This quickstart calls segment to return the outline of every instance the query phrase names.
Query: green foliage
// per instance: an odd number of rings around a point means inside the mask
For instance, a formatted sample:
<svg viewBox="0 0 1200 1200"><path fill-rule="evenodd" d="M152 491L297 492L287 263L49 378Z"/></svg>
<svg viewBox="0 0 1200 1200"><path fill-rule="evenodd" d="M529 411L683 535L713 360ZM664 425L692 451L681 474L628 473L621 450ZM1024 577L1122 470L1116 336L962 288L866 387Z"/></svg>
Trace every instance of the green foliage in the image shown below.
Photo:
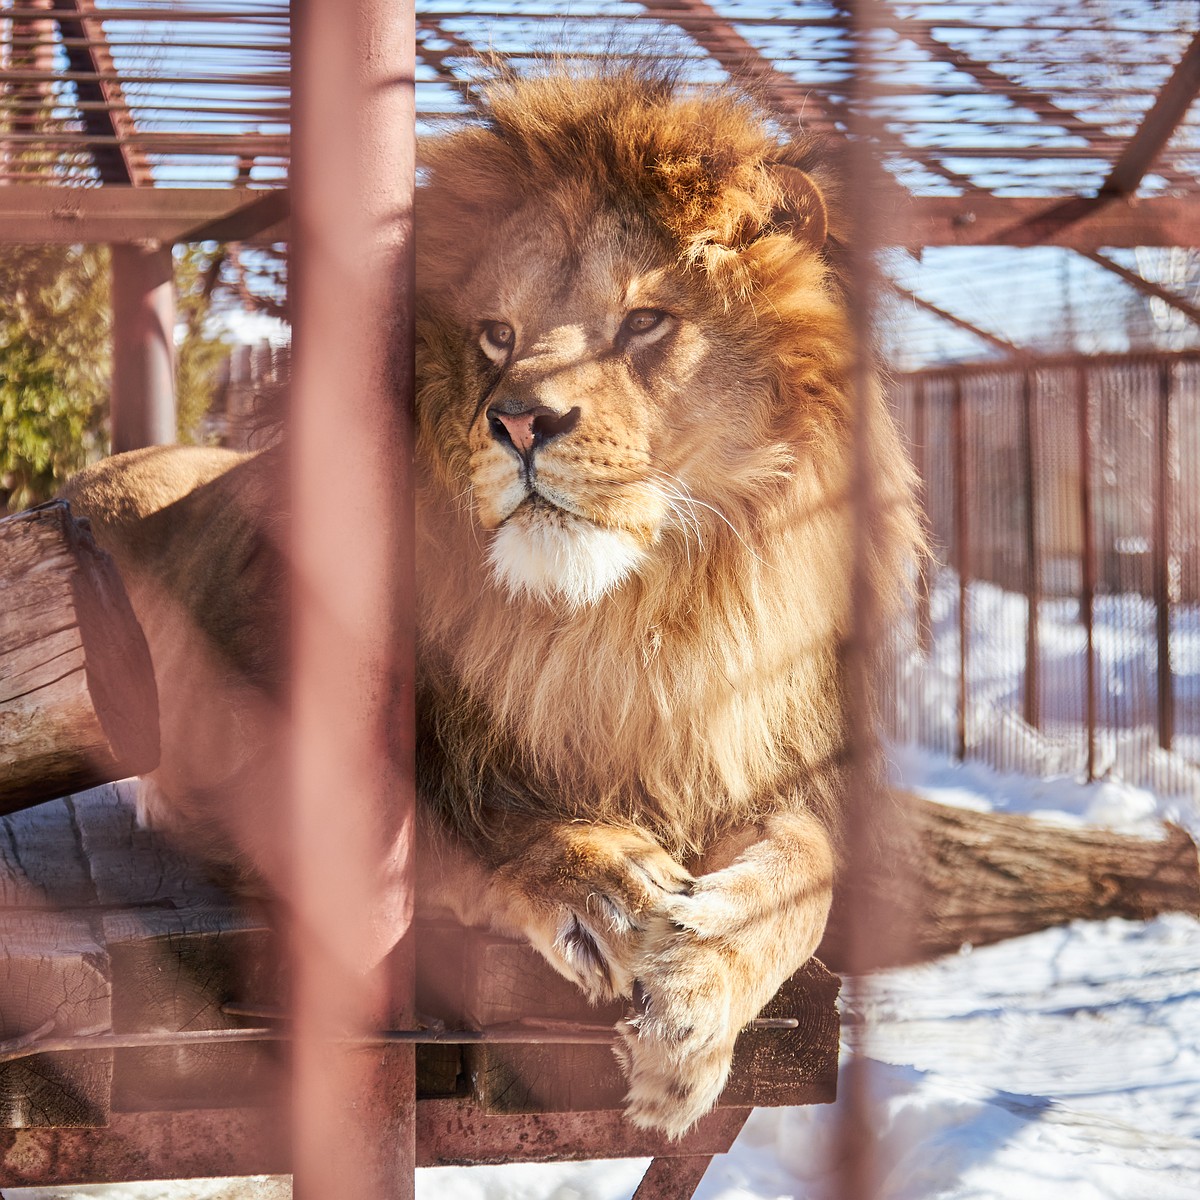
<svg viewBox="0 0 1200 1200"><path fill-rule="evenodd" d="M176 367L177 428L179 441L193 443L199 439L201 421L212 405L217 381L217 368L229 354L229 345L211 330L212 301L220 283L221 270L226 261L225 247L207 243L180 247L175 254L175 272L177 319L182 336L177 342Z"/></svg>
<svg viewBox="0 0 1200 1200"><path fill-rule="evenodd" d="M105 428L110 370L110 327L108 252L101 248L41 246L17 246L0 249L0 504L16 509L49 497L64 477L101 451L108 441Z"/></svg>
<svg viewBox="0 0 1200 1200"><path fill-rule="evenodd" d="M17 509L51 497L69 474L107 452L111 349L110 275L108 250L95 247L25 246L0 248L0 511ZM179 440L195 441L215 391L217 367L229 350L209 321L225 258L223 247L183 246L175 255L178 327L176 370Z"/></svg>

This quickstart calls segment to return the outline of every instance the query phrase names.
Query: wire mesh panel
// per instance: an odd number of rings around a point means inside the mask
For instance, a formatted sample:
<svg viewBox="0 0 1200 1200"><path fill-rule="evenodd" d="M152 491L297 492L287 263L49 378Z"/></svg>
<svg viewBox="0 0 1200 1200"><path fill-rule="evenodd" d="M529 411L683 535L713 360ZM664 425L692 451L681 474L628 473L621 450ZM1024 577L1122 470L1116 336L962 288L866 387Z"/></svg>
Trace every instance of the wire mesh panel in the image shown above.
<svg viewBox="0 0 1200 1200"><path fill-rule="evenodd" d="M1170 792L1197 791L1200 752L1195 647L1200 598L1196 566L1200 519L1196 445L1198 361L1188 355L1056 360L1023 367L932 372L899 380L893 402L922 475L931 554L926 644L918 634L923 597L918 587L912 634L900 649L888 721L894 737L984 760L1000 768L1037 773L1112 774Z"/></svg>

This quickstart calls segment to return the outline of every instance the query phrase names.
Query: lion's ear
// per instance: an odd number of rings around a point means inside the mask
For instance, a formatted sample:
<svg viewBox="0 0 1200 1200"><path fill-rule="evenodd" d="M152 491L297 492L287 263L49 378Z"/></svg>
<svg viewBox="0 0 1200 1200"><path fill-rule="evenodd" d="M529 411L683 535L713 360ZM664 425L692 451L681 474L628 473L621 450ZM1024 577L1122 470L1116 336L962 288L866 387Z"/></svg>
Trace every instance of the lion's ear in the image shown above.
<svg viewBox="0 0 1200 1200"><path fill-rule="evenodd" d="M770 222L776 229L784 230L797 240L819 251L824 247L828 234L828 210L820 188L810 175L800 169L784 164L773 164L768 170L783 196L771 213Z"/></svg>

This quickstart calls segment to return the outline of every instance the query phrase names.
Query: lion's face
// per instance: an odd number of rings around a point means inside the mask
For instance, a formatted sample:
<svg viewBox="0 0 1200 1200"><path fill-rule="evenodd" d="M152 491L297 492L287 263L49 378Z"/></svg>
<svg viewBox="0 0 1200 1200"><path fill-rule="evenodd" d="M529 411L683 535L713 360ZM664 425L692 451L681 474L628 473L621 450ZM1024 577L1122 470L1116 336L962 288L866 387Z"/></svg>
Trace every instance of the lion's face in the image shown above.
<svg viewBox="0 0 1200 1200"><path fill-rule="evenodd" d="M457 294L454 319L462 334L462 386L436 417L439 452L456 461L478 522L489 538L488 555L494 574L511 591L570 606L588 605L621 585L665 542L678 537L695 545L698 510L722 505L722 463L733 461L762 430L762 371L739 346L737 319L715 313L713 300L654 230L604 208L565 220L562 207L552 199L528 204L493 230L488 251Z"/></svg>

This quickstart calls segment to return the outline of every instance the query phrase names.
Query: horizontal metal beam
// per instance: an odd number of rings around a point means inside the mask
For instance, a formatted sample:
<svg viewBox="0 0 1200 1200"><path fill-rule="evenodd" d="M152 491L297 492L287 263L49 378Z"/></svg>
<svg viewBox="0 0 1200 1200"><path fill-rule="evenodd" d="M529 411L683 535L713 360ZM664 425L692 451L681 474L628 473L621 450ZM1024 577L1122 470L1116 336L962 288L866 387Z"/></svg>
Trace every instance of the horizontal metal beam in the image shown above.
<svg viewBox="0 0 1200 1200"><path fill-rule="evenodd" d="M906 216L909 227L904 241L911 246L1011 245L1015 246L1056 245L1082 250L1095 250L1105 247L1166 246L1200 247L1200 195L1155 197L1135 201L1088 197L1050 198L1028 197L915 197Z"/></svg>
<svg viewBox="0 0 1200 1200"><path fill-rule="evenodd" d="M256 1108L204 1109L169 1112L112 1113L106 1128L0 1129L0 1187L49 1186L284 1173L292 1168L286 1125L277 1106ZM486 1114L464 1099L420 1101L416 1109L418 1166L521 1162L575 1161L599 1158L708 1155L727 1151L749 1114L746 1108L717 1108L679 1141L667 1143L660 1135L633 1129L618 1111L510 1114Z"/></svg>
<svg viewBox="0 0 1200 1200"><path fill-rule="evenodd" d="M1135 202L1087 198L917 197L901 202L896 218L895 240L907 246L1060 245L1079 250L1141 246L1200 246L1200 195L1146 198ZM0 188L0 243L106 243L148 240L178 241L259 201L255 212L265 218L279 201L267 202L265 189L230 188L74 188L16 184ZM247 230L257 217L241 216L234 234L212 234L222 240L248 240L264 233L268 226ZM1070 217L1060 228L1056 222L1062 212ZM282 233L272 228L269 240L280 240ZM890 212L895 198L886 198Z"/></svg>
<svg viewBox="0 0 1200 1200"><path fill-rule="evenodd" d="M145 242L172 243L196 238L196 232L221 227L215 223L233 220L244 208L267 218L277 212L266 203L267 192L262 189L178 188L133 188L123 187L76 188L15 184L0 188L0 243L103 244ZM236 228L240 241L266 234L269 224L253 229L243 213ZM261 240L284 240L284 230L273 231ZM212 240L211 233L201 240Z"/></svg>

